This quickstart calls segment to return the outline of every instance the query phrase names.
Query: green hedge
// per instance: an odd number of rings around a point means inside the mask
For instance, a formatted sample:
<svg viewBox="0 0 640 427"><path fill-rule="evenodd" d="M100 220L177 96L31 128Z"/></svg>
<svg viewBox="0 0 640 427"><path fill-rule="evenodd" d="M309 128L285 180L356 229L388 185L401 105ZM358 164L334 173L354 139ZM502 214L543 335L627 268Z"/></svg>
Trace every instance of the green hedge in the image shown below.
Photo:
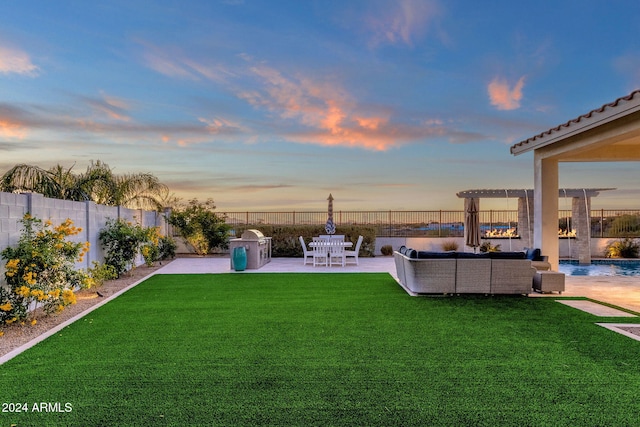
<svg viewBox="0 0 640 427"><path fill-rule="evenodd" d="M307 245L311 242L312 237L327 233L326 232L323 225L295 225L291 226L271 225L243 225L234 227L236 237L241 237L242 233L247 229L256 229L260 231L267 237L272 237L272 257L302 257L303 253L301 245L299 241L299 236L303 237ZM345 234L345 241L352 241L354 250L359 236L363 235L363 241L359 252L361 257L373 257L375 249L376 228L371 226L346 225L337 227L336 234Z"/></svg>

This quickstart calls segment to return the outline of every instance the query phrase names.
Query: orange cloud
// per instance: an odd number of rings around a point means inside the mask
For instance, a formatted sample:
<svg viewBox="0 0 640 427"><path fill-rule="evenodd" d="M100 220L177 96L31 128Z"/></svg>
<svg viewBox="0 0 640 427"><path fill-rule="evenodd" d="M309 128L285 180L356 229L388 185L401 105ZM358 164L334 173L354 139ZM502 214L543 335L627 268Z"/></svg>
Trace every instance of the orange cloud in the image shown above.
<svg viewBox="0 0 640 427"><path fill-rule="evenodd" d="M342 146L380 151L385 151L391 148L395 148L413 141L426 140L437 138L448 138L451 143L465 142L478 136L461 132L457 132L440 125L428 124L417 126L406 124L394 124L389 122L387 118L381 117L372 117L365 120L365 126L361 126L362 119L356 119L352 122L342 124L339 128L331 132L327 132L322 129L306 132L292 133L286 137L293 142L310 143L331 146ZM371 123L375 123L375 127L368 127Z"/></svg>
<svg viewBox="0 0 640 427"><path fill-rule="evenodd" d="M522 76L511 90L507 81L501 78L496 77L488 84L488 92L491 104L499 110L513 110L519 108L522 97L522 91L524 84L525 76Z"/></svg>
<svg viewBox="0 0 640 427"><path fill-rule="evenodd" d="M337 145L354 146L377 150L384 150L397 144L396 139L383 134L385 132L376 133L382 124L388 123L388 119L384 117L365 117L358 113L358 108L346 93L335 84L314 81L308 78L291 78L272 68L264 66L256 66L251 70L264 81L265 87L263 91L254 91L239 93L240 97L256 107L266 108L283 118L299 120L302 125L312 129L307 132L295 132L286 136L298 142L314 143L333 146Z"/></svg>
<svg viewBox="0 0 640 427"><path fill-rule="evenodd" d="M292 142L336 146L357 147L371 150L382 151L415 141L437 138L446 138L453 143L462 143L478 137L462 131L453 130L444 125L442 120L432 120L426 119L416 124L392 122L389 112L371 114L369 107L359 105L346 91L336 84L329 82L321 82L305 77L286 75L279 71L261 64L250 69L261 80L264 88L236 94L257 108L264 108L283 119L297 121L302 129L284 132L283 137Z"/></svg>
<svg viewBox="0 0 640 427"><path fill-rule="evenodd" d="M26 127L19 123L6 120L0 118L0 136L4 137L9 138L23 139L26 135Z"/></svg>
<svg viewBox="0 0 640 427"><path fill-rule="evenodd" d="M39 69L31 61L29 57L25 52L4 46L0 46L0 73L5 74L10 74L12 73L33 76L37 75Z"/></svg>

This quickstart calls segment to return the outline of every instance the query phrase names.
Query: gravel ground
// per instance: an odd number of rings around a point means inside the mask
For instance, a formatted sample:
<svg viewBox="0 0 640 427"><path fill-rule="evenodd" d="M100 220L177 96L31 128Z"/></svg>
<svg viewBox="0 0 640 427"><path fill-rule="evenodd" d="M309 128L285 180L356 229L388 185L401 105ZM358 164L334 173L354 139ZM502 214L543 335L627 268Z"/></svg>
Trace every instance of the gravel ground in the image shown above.
<svg viewBox="0 0 640 427"><path fill-rule="evenodd" d="M636 327L622 327L618 326L618 329L620 329L630 333L637 336L640 336L640 326Z"/></svg>
<svg viewBox="0 0 640 427"><path fill-rule="evenodd" d="M162 265L156 265L151 267L143 266L138 267L124 274L118 279L105 282L102 286L86 290L82 290L76 293L77 303L66 307L61 313L48 315L39 309L31 314L30 319L36 318L37 322L34 326L27 322L23 325L17 324L7 325L3 327L4 335L0 337L0 357L23 345L50 329L83 312L115 293L140 280L167 264L165 260ZM102 294L101 298L98 293Z"/></svg>

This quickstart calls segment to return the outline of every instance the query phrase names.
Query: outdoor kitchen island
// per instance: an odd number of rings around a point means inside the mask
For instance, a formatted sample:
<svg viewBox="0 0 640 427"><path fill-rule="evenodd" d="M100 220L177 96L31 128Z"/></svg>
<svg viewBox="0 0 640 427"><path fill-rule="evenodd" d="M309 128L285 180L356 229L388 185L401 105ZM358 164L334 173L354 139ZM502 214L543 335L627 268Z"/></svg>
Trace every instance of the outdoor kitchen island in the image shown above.
<svg viewBox="0 0 640 427"><path fill-rule="evenodd" d="M234 262L234 249L236 248L243 247L246 252L246 269L258 269L271 261L271 255L272 251L271 244L271 237L265 237L261 231L254 229L248 229L242 233L241 238L230 239L229 243L229 247L231 255L231 270L235 269Z"/></svg>

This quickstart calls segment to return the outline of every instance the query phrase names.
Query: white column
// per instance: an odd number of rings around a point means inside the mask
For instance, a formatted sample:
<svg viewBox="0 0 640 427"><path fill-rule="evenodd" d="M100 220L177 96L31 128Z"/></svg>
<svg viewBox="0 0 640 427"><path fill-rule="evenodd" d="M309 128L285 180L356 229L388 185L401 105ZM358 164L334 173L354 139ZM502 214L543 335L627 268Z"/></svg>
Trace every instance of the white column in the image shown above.
<svg viewBox="0 0 640 427"><path fill-rule="evenodd" d="M558 221L558 204L559 184L558 161L554 159L545 159L535 150L534 156L534 246L540 248L543 255L548 256L553 270L557 271L559 264Z"/></svg>

